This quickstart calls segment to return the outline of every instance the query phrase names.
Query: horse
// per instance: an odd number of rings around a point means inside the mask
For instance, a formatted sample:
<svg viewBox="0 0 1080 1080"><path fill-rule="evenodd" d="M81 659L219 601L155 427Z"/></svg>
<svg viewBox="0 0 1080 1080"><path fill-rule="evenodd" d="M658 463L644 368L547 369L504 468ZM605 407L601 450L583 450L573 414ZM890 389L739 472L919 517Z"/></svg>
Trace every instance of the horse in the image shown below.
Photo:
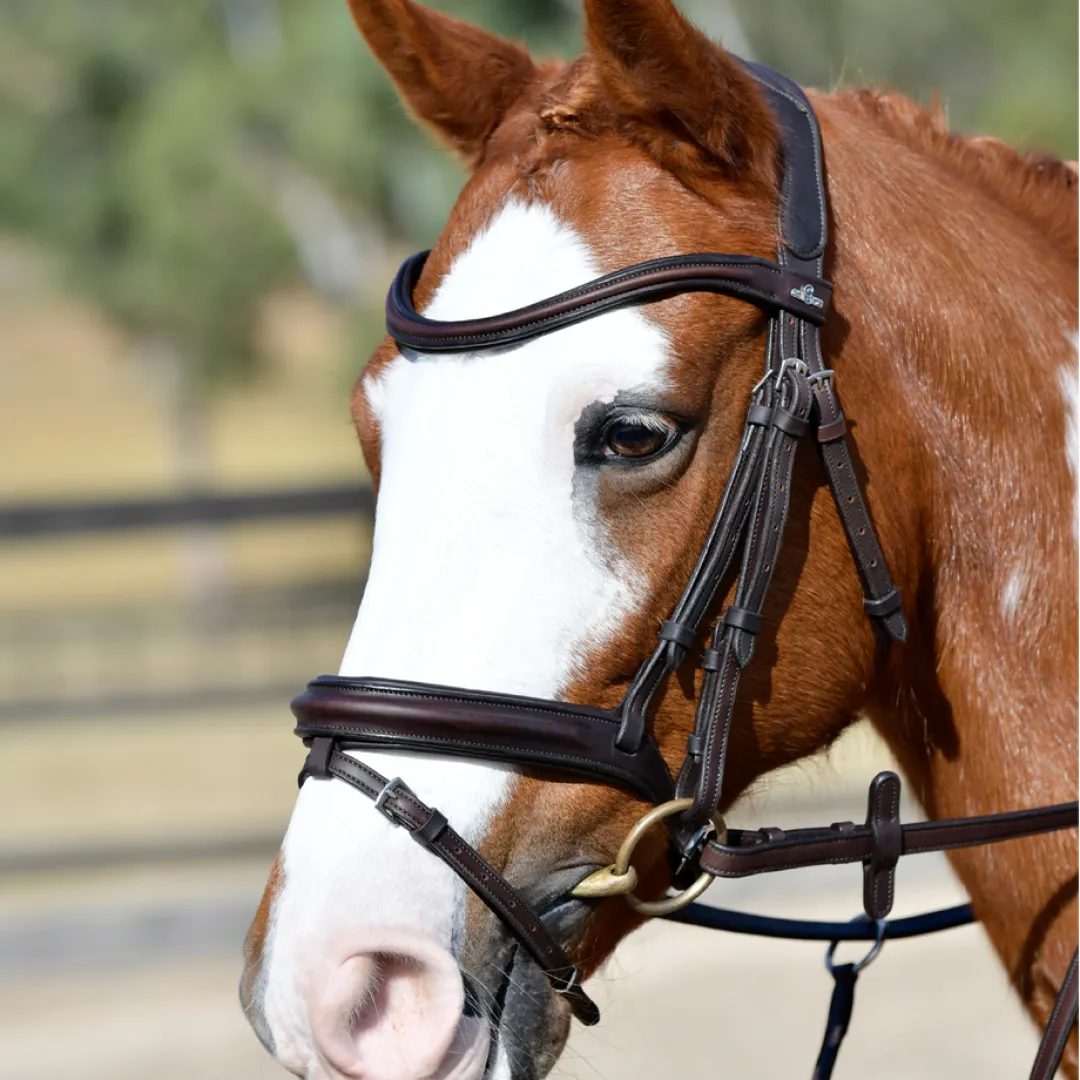
<svg viewBox="0 0 1080 1080"><path fill-rule="evenodd" d="M929 818L982 814L1072 798L1077 786L1077 175L1062 161L950 132L941 115L895 95L864 89L808 93L820 127L831 218L824 270L836 293L821 341L858 446L854 463L910 629L906 644L884 642L863 613L863 591L828 490L809 456L794 461L787 535L733 715L721 811L772 770L824 750L854 721L866 718L886 741ZM758 308L726 295L684 293L610 311L510 347L428 355L386 339L359 376L351 413L378 499L370 575L340 671L615 708L692 570L738 449L746 400L759 378L768 322ZM470 175L415 285L416 308L431 319L469 320L520 308L637 262L705 250L771 258L777 248L780 132L754 78L664 0L585 0L586 52L573 62L535 60L520 46L406 0L348 0L356 24L414 115L459 155ZM548 1073L566 1041L571 1011L461 879L340 784L305 782L247 938L240 999L268 1051L296 1076L375 1080L530 1080ZM617 897L595 901L567 896L584 875L605 864L643 808L641 795L485 760L364 750L350 752L438 805L463 838L523 895L587 977L644 917ZM1076 834L1059 832L948 855L1017 993L1038 1025L1048 1019L1077 940ZM655 693L650 730L669 768L680 763L704 673L687 664ZM660 896L672 879L663 837L650 832L635 853L640 895ZM1075 1037L1064 1068L1077 1077Z"/></svg>

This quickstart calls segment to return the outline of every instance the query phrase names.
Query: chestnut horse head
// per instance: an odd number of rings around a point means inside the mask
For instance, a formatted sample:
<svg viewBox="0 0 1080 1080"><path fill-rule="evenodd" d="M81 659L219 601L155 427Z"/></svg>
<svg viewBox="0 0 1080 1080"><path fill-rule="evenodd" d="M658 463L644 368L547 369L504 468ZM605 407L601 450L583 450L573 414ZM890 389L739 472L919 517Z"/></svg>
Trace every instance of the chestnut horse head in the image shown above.
<svg viewBox="0 0 1080 1080"><path fill-rule="evenodd" d="M837 294L823 343L858 440L860 477L912 630L908 645L883 648L866 618L841 525L810 455L795 464L788 532L758 640L758 663L746 670L735 711L722 804L774 768L823 749L856 717L868 715L889 742L930 814L981 813L1071 797L1076 784L1076 177L1059 162L1022 156L992 140L962 140L904 99L852 92L812 96L821 126L833 218L825 271ZM348 676L379 676L615 707L692 570L737 450L749 393L760 376L767 321L758 308L722 295L686 294L605 313L507 349L424 355L384 341L355 387L352 415L379 496L370 578L341 669ZM685 21L668 0L586 0L588 52L573 63L536 63L521 48L404 0L350 0L357 24L414 113L462 155L471 175L417 283L415 306L431 319L460 320L511 311L643 260L709 250L775 257L781 145L775 119L746 71ZM567 1037L568 1009L460 879L341 783L305 783L248 941L242 998L256 1032L279 1061L299 1076L375 1080L530 1080L548 1071ZM568 899L570 887L609 858L644 805L623 791L458 758L352 751L386 776L400 775L522 892L588 975L639 920L624 902ZM998 951L1034 1013L1046 1013L1075 939L1074 837L1061 834L954 858ZM655 698L651 731L672 770L682 759L701 675L686 666ZM660 894L670 873L659 835L638 850L641 893Z"/></svg>

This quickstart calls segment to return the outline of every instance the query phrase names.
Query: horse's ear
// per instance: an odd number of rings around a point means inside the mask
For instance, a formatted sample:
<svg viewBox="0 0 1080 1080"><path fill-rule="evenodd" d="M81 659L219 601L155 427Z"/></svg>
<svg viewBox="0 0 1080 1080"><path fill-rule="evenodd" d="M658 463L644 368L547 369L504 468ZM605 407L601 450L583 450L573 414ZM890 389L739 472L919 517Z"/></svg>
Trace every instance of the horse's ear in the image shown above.
<svg viewBox="0 0 1080 1080"><path fill-rule="evenodd" d="M658 157L686 165L701 164L720 165L727 173L774 183L779 143L775 123L753 80L732 57L684 18L670 0L585 0L587 41L613 108L650 142Z"/></svg>
<svg viewBox="0 0 1080 1080"><path fill-rule="evenodd" d="M385 67L410 110L471 163L475 161L493 130L536 73L526 50L466 23L405 0L347 0L354 19L376 58Z"/></svg>

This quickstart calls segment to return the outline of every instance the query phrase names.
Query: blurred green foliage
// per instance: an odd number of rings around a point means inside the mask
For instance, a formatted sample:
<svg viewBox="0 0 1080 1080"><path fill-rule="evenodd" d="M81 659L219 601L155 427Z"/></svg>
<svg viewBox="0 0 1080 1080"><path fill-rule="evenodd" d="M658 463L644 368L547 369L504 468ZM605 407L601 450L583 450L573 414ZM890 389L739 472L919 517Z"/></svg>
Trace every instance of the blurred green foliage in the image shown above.
<svg viewBox="0 0 1080 1080"><path fill-rule="evenodd" d="M179 354L197 388L249 371L256 361L254 325L259 301L271 289L299 278L306 217L332 212L342 222L387 221L392 232L431 235L462 176L448 155L426 154L423 137L405 116L386 78L363 47L342 1L198 0L178 5L151 5L139 0L5 0L0 10L0 226L34 238L58 254L75 288L97 301L132 331ZM512 34L534 36L547 48L572 21L554 0L518 1L503 25ZM470 17L490 24L496 3L468 4Z"/></svg>
<svg viewBox="0 0 1080 1080"><path fill-rule="evenodd" d="M347 302L365 257L365 237L401 237L412 243L431 242L463 178L451 155L431 150L354 31L343 0L190 0L185 4L149 4L141 0L2 0L0 7L0 228L32 238L59 258L72 284L143 339L162 342L182 359L189 382L200 391L256 368L255 326L259 302L270 290L306 277L330 296ZM949 104L954 124L1076 155L1076 5L1074 0L931 0L893 5L880 0L686 0L686 8L707 27L718 11L737 22L756 56L818 86L857 81L889 84L926 101L936 89ZM570 0L442 0L440 7L528 44L536 53L573 55L580 47L580 14ZM352 236L352 247L334 248L335 234Z"/></svg>
<svg viewBox="0 0 1080 1080"><path fill-rule="evenodd" d="M1024 148L1047 150L1075 160L1077 153L1078 96L1077 79L1078 4L1073 0L827 0L732 0L732 5L759 60L783 70L804 84L830 88L840 85L867 85L900 91L927 105L938 95L955 131L995 135Z"/></svg>

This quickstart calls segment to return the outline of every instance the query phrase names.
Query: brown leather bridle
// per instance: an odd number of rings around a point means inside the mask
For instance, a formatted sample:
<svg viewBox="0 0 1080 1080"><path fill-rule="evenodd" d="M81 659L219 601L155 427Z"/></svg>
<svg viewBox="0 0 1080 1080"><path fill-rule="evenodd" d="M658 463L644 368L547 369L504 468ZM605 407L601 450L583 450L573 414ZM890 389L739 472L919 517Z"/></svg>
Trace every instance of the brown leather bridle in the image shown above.
<svg viewBox="0 0 1080 1080"><path fill-rule="evenodd" d="M812 108L800 88L780 73L746 62L776 117L782 138L784 171L777 261L729 254L693 254L642 262L528 307L494 317L454 322L432 321L414 311L412 296L428 252L407 259L388 291L387 330L406 353L470 352L514 345L619 307L652 302L684 292L715 292L755 303L769 316L764 375L752 391L742 439L722 499L687 585L618 707L611 711L557 701L376 678L318 677L292 703L297 733L310 749L299 780L339 778L371 798L380 813L449 865L496 914L585 1024L596 1023L600 1014L579 983L576 966L521 895L399 778L388 779L345 753L349 749L407 750L512 763L557 779L585 780L616 786L654 805L612 866L591 874L572 891L577 896L625 895L644 913L666 914L686 904L716 877L737 877L803 866L860 862L864 868L863 912L882 940L892 906L896 864L902 855L997 842L1077 826L1077 802L966 819L900 824L900 779L884 772L871 783L867 822L785 832L725 830L716 818L740 673L750 662L787 517L795 452L802 437L813 432L864 590L864 606L884 646L906 641L907 623L851 463L844 420L819 339L833 290L821 275L828 225L820 135ZM734 601L718 622L701 658L704 680L684 763L673 778L649 730L649 708L668 675L685 663L739 548L742 558ZM632 839L660 818L669 823L676 883L698 880L679 896L651 904L633 897ZM1053 1074L1076 1012L1076 956L1040 1050L1044 1078ZM857 967L846 975L847 1014ZM819 1059L818 1077L832 1070Z"/></svg>

